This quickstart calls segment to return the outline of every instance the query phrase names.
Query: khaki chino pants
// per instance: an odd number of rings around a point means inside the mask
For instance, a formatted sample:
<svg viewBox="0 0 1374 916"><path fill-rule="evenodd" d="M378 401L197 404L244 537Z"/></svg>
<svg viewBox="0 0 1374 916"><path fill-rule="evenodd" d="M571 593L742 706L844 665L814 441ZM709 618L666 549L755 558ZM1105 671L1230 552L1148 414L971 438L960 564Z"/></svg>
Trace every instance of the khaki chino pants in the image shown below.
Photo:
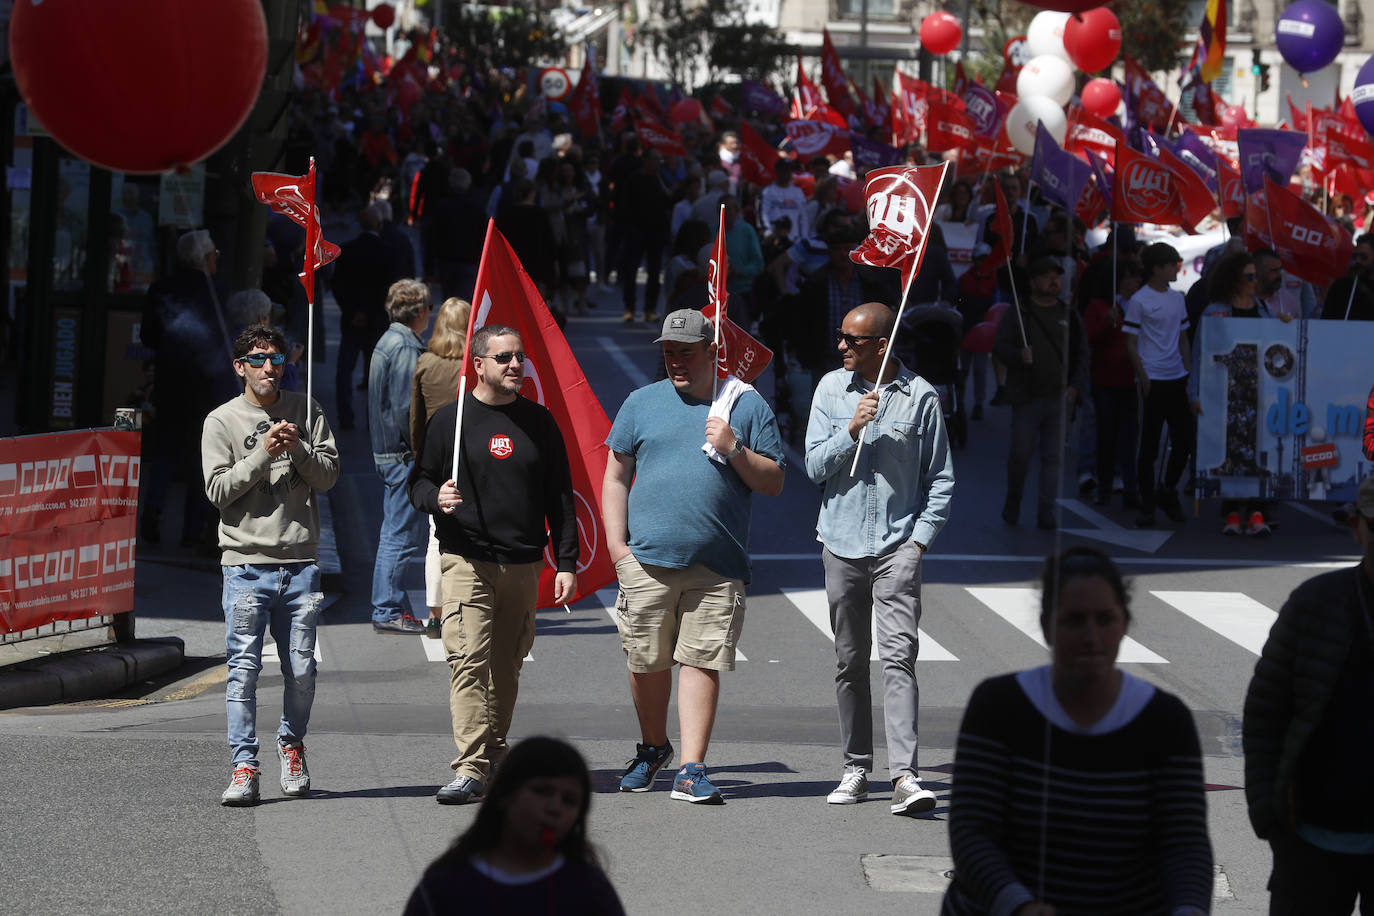
<svg viewBox="0 0 1374 916"><path fill-rule="evenodd" d="M512 719L522 664L534 641L537 589L543 562L512 564L475 560L448 553L441 556L443 608L442 639L451 671L450 702L453 733L458 755L450 765L458 774L470 776L487 785L493 766L500 763L507 751L506 738Z"/></svg>

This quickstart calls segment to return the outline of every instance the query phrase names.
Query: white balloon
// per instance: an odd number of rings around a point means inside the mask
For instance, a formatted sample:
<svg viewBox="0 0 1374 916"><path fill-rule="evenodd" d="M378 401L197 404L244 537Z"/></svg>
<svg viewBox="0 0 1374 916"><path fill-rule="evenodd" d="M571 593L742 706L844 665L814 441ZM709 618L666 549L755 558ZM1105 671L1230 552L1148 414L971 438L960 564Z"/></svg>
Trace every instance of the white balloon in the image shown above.
<svg viewBox="0 0 1374 916"><path fill-rule="evenodd" d="M1042 123L1060 146L1064 143L1067 127L1067 120L1063 109L1052 99L1042 96L1022 96L1007 115L1005 126L1009 141L1017 151L1027 156L1033 156L1038 123Z"/></svg>
<svg viewBox="0 0 1374 916"><path fill-rule="evenodd" d="M1027 49L1031 58L1047 55L1059 57L1070 63L1068 53L1064 46L1064 30L1070 14L1045 9L1034 16L1027 30Z"/></svg>
<svg viewBox="0 0 1374 916"><path fill-rule="evenodd" d="M1052 99L1061 106L1066 105L1073 96L1075 85L1073 69L1067 61L1052 55L1043 55L1033 58L1022 68L1017 78L1017 97L1036 96L1044 96Z"/></svg>

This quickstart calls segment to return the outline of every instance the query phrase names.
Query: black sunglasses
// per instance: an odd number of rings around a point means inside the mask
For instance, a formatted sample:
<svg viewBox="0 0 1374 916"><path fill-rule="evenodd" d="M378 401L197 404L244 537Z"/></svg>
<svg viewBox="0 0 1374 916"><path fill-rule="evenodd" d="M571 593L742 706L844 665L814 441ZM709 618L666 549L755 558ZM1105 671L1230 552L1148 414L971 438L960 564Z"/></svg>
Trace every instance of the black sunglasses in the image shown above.
<svg viewBox="0 0 1374 916"><path fill-rule="evenodd" d="M514 358L523 364L527 362L527 356L524 352L518 351L504 351L499 353L482 355L478 358L488 358L492 359L502 366L510 363Z"/></svg>
<svg viewBox="0 0 1374 916"><path fill-rule="evenodd" d="M862 341L880 339L880 335L856 335L847 333L837 329L835 335L837 342L843 341L847 346L852 347L856 346Z"/></svg>
<svg viewBox="0 0 1374 916"><path fill-rule="evenodd" d="M273 366L282 366L286 359L285 354L277 353L268 354L258 353L253 353L240 358L240 361L245 362L255 368L262 368L269 359Z"/></svg>

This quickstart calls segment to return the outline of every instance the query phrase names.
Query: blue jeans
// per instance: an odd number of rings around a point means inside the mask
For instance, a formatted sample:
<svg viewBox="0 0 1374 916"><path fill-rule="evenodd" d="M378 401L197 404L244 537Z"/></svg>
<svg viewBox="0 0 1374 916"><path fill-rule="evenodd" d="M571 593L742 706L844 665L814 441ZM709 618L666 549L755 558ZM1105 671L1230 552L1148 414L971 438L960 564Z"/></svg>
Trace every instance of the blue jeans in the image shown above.
<svg viewBox="0 0 1374 916"><path fill-rule="evenodd" d="M259 744L256 732L256 685L262 666L264 635L269 627L278 648L284 684L283 711L277 737L281 743L301 742L305 736L315 691L316 669L315 652L316 630L322 606L319 569L315 562L266 565L224 566L223 608L226 622L226 648L228 672L226 699L229 744L235 767L243 764L258 767Z"/></svg>
<svg viewBox="0 0 1374 916"><path fill-rule="evenodd" d="M426 515L412 507L409 500L407 481L412 462L398 462L377 468L383 482L383 514L372 586L372 620L379 623L395 619L410 611L410 603L402 584L407 565L423 558L428 542L428 527Z"/></svg>

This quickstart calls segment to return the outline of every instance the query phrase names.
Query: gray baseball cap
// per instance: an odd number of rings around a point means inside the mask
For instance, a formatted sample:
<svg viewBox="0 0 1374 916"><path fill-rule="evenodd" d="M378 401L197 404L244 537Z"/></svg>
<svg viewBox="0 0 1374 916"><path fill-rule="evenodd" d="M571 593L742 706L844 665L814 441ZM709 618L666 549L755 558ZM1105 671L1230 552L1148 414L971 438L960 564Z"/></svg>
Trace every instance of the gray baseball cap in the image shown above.
<svg viewBox="0 0 1374 916"><path fill-rule="evenodd" d="M667 341L689 343L708 341L714 338L712 326L703 313L695 309L681 309L670 313L664 318L661 336L653 342L663 342Z"/></svg>

